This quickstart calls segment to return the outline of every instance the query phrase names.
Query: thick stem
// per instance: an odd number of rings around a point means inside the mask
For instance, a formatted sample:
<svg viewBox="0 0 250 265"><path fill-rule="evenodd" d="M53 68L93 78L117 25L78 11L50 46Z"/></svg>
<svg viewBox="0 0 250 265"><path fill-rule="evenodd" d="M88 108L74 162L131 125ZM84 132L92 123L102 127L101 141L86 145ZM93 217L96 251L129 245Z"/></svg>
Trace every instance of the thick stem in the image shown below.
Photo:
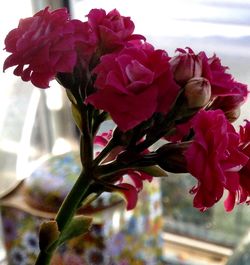
<svg viewBox="0 0 250 265"><path fill-rule="evenodd" d="M81 103L79 94L75 94L75 95L82 118L82 130L80 145L80 152L83 169L81 173L73 187L63 202L59 210L55 219L57 223L58 229L60 233L59 238L54 242L52 246L47 246L46 251L42 250L38 257L35 265L49 265L52 256L54 252L60 243L60 237L63 233L70 223L81 203L89 195L90 187L94 181L92 169L93 159L93 145L91 133L91 124L90 120L92 119L91 114L89 109Z"/></svg>
<svg viewBox="0 0 250 265"><path fill-rule="evenodd" d="M93 180L89 178L83 173L82 173L77 180L75 184L70 192L65 199L58 212L55 220L56 220L58 227L58 228L61 233L68 224L69 224L72 219L82 200L89 195L88 190L90 186L93 182Z"/></svg>
<svg viewBox="0 0 250 265"><path fill-rule="evenodd" d="M51 258L53 253L52 252L48 253L48 252L41 251L39 254L37 259L35 265L49 265L50 263Z"/></svg>
<svg viewBox="0 0 250 265"><path fill-rule="evenodd" d="M86 198L89 194L88 193L89 188L93 182L93 180L83 173L81 173L75 184L70 192L65 199L58 212L56 218L57 225L60 232L62 234L65 229L69 224L74 216L82 200ZM54 251L55 251L59 244L55 242L55 243L52 248L51 246L48 251L42 251L40 252L36 262L35 265L49 265L52 256ZM60 241L59 239L58 242Z"/></svg>

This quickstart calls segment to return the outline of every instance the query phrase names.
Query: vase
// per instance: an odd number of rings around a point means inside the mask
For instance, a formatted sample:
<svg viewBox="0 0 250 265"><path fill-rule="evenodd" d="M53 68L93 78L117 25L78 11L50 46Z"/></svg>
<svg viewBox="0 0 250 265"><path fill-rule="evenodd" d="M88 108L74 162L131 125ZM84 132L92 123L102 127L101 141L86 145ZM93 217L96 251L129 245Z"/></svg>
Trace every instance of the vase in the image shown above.
<svg viewBox="0 0 250 265"><path fill-rule="evenodd" d="M92 215L94 219L92 228L87 234L71 239L57 249L52 258L51 265L149 265L162 264L162 252L160 235L162 226L161 197L158 180L145 185L143 190L140 195L137 207L132 211L126 211L123 199L116 194L105 193L97 200L87 208L81 210L84 215ZM80 171L80 159L77 153L70 152L63 155L57 156L53 156L47 159L33 171L30 177L21 182L13 191L4 196L0 199L4 236L4 243L7 253L8 265L34 265L37 256L39 252L38 234L41 223L46 220L54 218L56 212L67 194L73 185Z"/></svg>

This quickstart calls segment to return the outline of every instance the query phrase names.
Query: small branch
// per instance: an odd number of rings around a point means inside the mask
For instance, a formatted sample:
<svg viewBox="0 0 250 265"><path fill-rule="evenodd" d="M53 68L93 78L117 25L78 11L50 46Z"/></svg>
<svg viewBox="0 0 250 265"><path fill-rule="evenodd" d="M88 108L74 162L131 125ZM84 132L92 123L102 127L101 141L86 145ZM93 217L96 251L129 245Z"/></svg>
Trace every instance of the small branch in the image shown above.
<svg viewBox="0 0 250 265"><path fill-rule="evenodd" d="M108 113L103 111L103 112L98 115L97 116L94 120L93 122L92 129L92 136L94 137L96 134L101 124L101 123L105 121L108 115Z"/></svg>
<svg viewBox="0 0 250 265"><path fill-rule="evenodd" d="M93 162L93 166L94 168L98 166L101 162L117 145L117 144L113 137L108 143L102 150L99 154L94 160Z"/></svg>

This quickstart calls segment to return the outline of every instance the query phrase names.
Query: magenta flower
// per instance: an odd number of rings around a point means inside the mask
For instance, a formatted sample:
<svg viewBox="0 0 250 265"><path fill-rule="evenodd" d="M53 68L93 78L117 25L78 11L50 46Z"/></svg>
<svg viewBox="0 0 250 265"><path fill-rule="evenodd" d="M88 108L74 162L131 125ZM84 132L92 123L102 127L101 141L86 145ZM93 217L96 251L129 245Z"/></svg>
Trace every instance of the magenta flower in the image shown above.
<svg viewBox="0 0 250 265"><path fill-rule="evenodd" d="M135 208L137 203L138 197L139 192L143 189L143 181L147 180L147 181L151 182L153 178L153 177L149 175L142 171L132 170L128 170L124 172L120 175L120 179L116 185L120 189L116 190L119 191L125 198L127 202L127 210L131 210Z"/></svg>
<svg viewBox="0 0 250 265"><path fill-rule="evenodd" d="M250 121L246 120L245 122L246 122L245 126L241 126L240 129L240 149L246 156L250 157ZM240 184L243 190L249 195L250 195L250 159L245 166L240 170Z"/></svg>
<svg viewBox="0 0 250 265"><path fill-rule="evenodd" d="M215 111L200 111L194 119L192 124L195 134L194 139L185 153L185 155L187 162L188 170L198 181L197 186L190 191L195 194L194 201L194 206L202 210L212 206L214 204L221 198L225 188L231 192L236 192L239 188L239 170L247 163L248 158L244 153L239 150L239 137L230 123L226 119L222 111L217 110Z"/></svg>
<svg viewBox="0 0 250 265"><path fill-rule="evenodd" d="M247 95L248 91L247 90L247 85L235 81L231 74L230 74L225 71L229 68L221 64L221 60L215 55L211 57L206 57L208 56L204 53L206 52L201 52L197 55L202 59L202 76L206 78L210 81L212 90L212 95L213 97L218 96L240 96L245 99Z"/></svg>
<svg viewBox="0 0 250 265"><path fill-rule="evenodd" d="M57 72L72 72L77 60L77 53L75 48L75 44L85 37L78 33L82 31L81 27L83 23L76 20L69 20L69 15L64 8L53 11L49 11L48 7L37 13L32 17L20 20L18 27L9 32L5 40L6 51L10 52L11 54L5 61L3 69L5 70L10 67L15 66L14 74L21 77L24 81L31 81L36 87L45 88L49 87L49 83L55 76Z"/></svg>
<svg viewBox="0 0 250 265"><path fill-rule="evenodd" d="M238 82L228 73L225 71L229 68L222 65L220 59L215 55L209 58L203 51L197 54L196 55L191 48L187 48L187 51L180 49L176 49L181 53L170 60L171 68L173 70L176 81L183 85L183 87L187 84L188 78L199 77L205 78L211 86L211 101L213 101L210 107L212 110L221 109L225 113L228 120L233 121L238 118L239 108L245 101L248 94L247 85ZM168 140L179 141L188 134L191 128L190 125L193 122L191 121L177 125L175 134L167 137Z"/></svg>
<svg viewBox="0 0 250 265"><path fill-rule="evenodd" d="M221 64L221 60L215 55L209 58L203 50L196 55L193 50L187 47L187 51L182 49L177 49L179 55L175 56L170 60L171 68L174 73L175 79L182 84L184 84L193 77L203 77L210 81L212 92L212 97L219 96L240 96L246 99L247 93L247 86L234 80L231 74L226 72L228 69L228 67Z"/></svg>
<svg viewBox="0 0 250 265"><path fill-rule="evenodd" d="M129 17L121 16L119 12L115 9L106 14L106 11L102 9L92 9L87 16L88 18L88 22L91 28L95 33L99 43L99 47L103 54L112 51L117 48L121 48L128 41L136 39L146 39L143 36L139 35L132 34L135 28L134 24Z"/></svg>
<svg viewBox="0 0 250 265"><path fill-rule="evenodd" d="M103 56L99 65L94 69L94 73L97 75L95 84L97 91L89 96L85 102L93 105L97 108L109 112L114 121L122 131L126 131L135 127L135 126L148 119L156 112L167 113L170 109L178 94L179 88L173 79L172 73L169 66L169 58L164 50L155 50L150 44L143 44L125 48L116 54L111 54Z"/></svg>
<svg viewBox="0 0 250 265"><path fill-rule="evenodd" d="M236 203L242 203L247 201L250 194L250 160L248 160L248 161L244 166L239 172L239 187L236 191L232 192L233 191L229 192L228 198L225 202L225 206L226 206L228 210L232 210L234 207ZM250 122L248 121L247 120L245 126L241 126L240 129L240 143L239 148L249 159L250 155Z"/></svg>

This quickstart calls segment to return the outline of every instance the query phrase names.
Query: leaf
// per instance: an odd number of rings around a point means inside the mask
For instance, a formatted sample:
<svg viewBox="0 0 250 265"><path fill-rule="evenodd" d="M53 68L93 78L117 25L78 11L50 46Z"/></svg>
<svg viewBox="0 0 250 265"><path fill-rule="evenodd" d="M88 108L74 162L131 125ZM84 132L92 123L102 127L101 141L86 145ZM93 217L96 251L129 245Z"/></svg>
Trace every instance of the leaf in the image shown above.
<svg viewBox="0 0 250 265"><path fill-rule="evenodd" d="M45 251L49 249L58 239L60 234L56 221L49 221L42 223L39 233L39 246L41 251Z"/></svg>
<svg viewBox="0 0 250 265"><path fill-rule="evenodd" d="M88 232L92 223L92 219L93 218L80 215L79 216L75 216L69 225L62 233L60 236L59 240L59 244L61 244L68 240L72 239L73 238L84 234Z"/></svg>
<svg viewBox="0 0 250 265"><path fill-rule="evenodd" d="M72 104L77 104L77 102L75 98L69 89L66 89L66 92L67 96Z"/></svg>
<svg viewBox="0 0 250 265"><path fill-rule="evenodd" d="M164 177L168 176L167 172L158 166L154 165L156 166L141 167L135 168L138 170L146 173L152 176L157 177Z"/></svg>
<svg viewBox="0 0 250 265"><path fill-rule="evenodd" d="M81 114L78 108L77 109L77 105L73 104L72 103L71 111L72 109L72 114L75 122L81 132L82 126L82 119Z"/></svg>

